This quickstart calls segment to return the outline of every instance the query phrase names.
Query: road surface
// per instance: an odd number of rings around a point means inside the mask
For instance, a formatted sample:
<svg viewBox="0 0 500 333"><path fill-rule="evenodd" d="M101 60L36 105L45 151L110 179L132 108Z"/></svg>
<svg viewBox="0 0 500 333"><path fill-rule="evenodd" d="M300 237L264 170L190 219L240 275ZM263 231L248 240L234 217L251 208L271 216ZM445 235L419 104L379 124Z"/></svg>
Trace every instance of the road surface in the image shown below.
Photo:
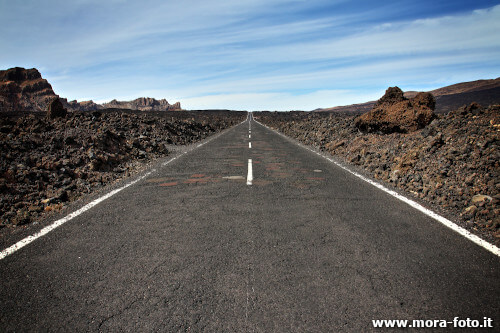
<svg viewBox="0 0 500 333"><path fill-rule="evenodd" d="M159 164L153 173L0 261L0 331L207 332L362 332L375 330L372 319L442 320L491 318L498 331L500 317L500 262L499 258L413 208L253 121L247 121L227 131L218 137L163 166Z"/></svg>

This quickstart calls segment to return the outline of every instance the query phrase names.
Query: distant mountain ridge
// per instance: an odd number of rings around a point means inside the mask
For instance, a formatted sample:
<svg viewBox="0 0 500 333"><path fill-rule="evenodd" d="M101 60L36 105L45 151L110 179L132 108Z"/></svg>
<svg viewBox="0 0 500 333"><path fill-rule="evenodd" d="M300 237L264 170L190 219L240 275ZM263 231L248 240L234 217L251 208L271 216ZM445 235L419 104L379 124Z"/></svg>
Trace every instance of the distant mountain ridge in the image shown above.
<svg viewBox="0 0 500 333"><path fill-rule="evenodd" d="M445 113L471 103L476 102L483 106L487 106L495 104L500 104L500 78L486 80L481 80L459 83L429 91L436 98L436 104L435 113ZM344 106L339 106L313 110L319 112L362 113L370 111L377 101L371 101L363 103ZM416 91L408 91L403 94L407 98L414 98L419 92Z"/></svg>
<svg viewBox="0 0 500 333"><path fill-rule="evenodd" d="M93 111L108 108L116 108L146 111L168 111L181 110L180 101L170 105L166 99L157 100L149 97L141 97L131 101L120 101L112 100L110 103L98 104L91 100L79 102L75 100L69 101L65 98L61 98L53 90L49 82L41 76L40 72L36 68L28 69L16 67L5 70L0 70L0 112L5 111L46 111L49 103L56 98L60 98L61 102L65 108L71 111Z"/></svg>
<svg viewBox="0 0 500 333"><path fill-rule="evenodd" d="M99 110L105 108L100 104L95 103L91 100L87 101L78 102L74 100L68 102L66 98L61 98L61 100L65 108L72 111L94 111Z"/></svg>
<svg viewBox="0 0 500 333"><path fill-rule="evenodd" d="M141 97L131 101L118 101L115 99L107 103L103 103L102 106L106 108L119 108L136 110L147 111L166 111L181 110L180 102L175 103L171 105L166 99L157 100L153 98L147 97Z"/></svg>

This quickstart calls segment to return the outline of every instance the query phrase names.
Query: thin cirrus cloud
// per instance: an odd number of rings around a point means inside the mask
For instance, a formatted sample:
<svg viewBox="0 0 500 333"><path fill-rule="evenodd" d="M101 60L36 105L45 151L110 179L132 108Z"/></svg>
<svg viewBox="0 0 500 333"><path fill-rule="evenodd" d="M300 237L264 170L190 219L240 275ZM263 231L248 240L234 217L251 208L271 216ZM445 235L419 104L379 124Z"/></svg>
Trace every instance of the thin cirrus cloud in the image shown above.
<svg viewBox="0 0 500 333"><path fill-rule="evenodd" d="M192 109L211 108L288 110L293 109L309 109L361 102L376 98L390 85L397 85L407 90L426 90L462 81L497 77L500 63L500 6L493 1L478 1L474 3L450 1L436 2L391 1L378 5L371 1L343 1L245 0L233 2L188 0L181 2L151 0L137 1L112 0L106 1L89 0L65 1L60 0L15 2L0 0L0 19L4 24L0 41L5 47L0 56L0 65L5 68L14 66L37 67L52 84L57 93L70 99L106 101L114 98L130 99L145 95L181 101L183 107Z"/></svg>

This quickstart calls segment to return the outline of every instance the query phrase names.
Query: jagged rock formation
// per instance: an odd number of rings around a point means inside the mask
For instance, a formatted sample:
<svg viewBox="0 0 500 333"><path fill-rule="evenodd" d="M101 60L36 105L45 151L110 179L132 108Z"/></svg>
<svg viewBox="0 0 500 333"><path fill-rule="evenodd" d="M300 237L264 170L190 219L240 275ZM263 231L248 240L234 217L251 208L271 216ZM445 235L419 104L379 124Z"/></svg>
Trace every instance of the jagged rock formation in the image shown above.
<svg viewBox="0 0 500 333"><path fill-rule="evenodd" d="M38 70L34 68L30 69L16 67L6 70L0 71L0 111L46 111L49 103L53 100L58 97L54 92L50 84L43 78Z"/></svg>
<svg viewBox="0 0 500 333"><path fill-rule="evenodd" d="M147 97L141 97L131 101L118 101L115 99L107 103L102 104L103 107L108 108L129 109L133 110L148 111L168 111L181 110L180 102L175 103L170 105L166 99L157 100L153 98Z"/></svg>
<svg viewBox="0 0 500 333"><path fill-rule="evenodd" d="M432 121L435 117L434 111L435 105L435 100L431 93L419 93L413 98L407 99L401 89L397 87L391 87L386 90L385 95L376 103L371 111L356 118L355 124L361 130L365 132L373 132L392 133L396 132L405 133L415 131L424 127Z"/></svg>
<svg viewBox="0 0 500 333"><path fill-rule="evenodd" d="M172 106L171 110L182 110L180 102L177 102L171 105L171 108Z"/></svg>
<svg viewBox="0 0 500 333"><path fill-rule="evenodd" d="M68 102L66 98L61 98L61 102L62 102L65 108L71 111L93 111L100 110L104 108L101 104L97 104L91 100L87 101L77 102L76 100L70 101Z"/></svg>

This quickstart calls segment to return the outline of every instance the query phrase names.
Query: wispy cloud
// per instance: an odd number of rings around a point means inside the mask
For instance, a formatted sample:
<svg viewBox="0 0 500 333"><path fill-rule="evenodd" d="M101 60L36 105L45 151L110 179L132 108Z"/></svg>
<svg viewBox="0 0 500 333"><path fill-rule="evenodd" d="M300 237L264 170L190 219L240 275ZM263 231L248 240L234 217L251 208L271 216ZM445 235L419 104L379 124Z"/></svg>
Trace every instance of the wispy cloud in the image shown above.
<svg viewBox="0 0 500 333"><path fill-rule="evenodd" d="M365 101L384 90L390 84L422 89L468 80L500 76L500 6L493 6L494 1L481 1L458 8L454 1L421 1L417 7L413 1L388 2L377 6L374 2L274 0L210 1L189 0L180 2L149 0L139 2L116 0L38 1L28 0L16 2L0 0L1 44L5 50L0 54L0 67L20 66L39 67L58 93L69 98L107 100L114 98L134 98L145 94L179 100L188 108L287 109L310 109Z"/></svg>

